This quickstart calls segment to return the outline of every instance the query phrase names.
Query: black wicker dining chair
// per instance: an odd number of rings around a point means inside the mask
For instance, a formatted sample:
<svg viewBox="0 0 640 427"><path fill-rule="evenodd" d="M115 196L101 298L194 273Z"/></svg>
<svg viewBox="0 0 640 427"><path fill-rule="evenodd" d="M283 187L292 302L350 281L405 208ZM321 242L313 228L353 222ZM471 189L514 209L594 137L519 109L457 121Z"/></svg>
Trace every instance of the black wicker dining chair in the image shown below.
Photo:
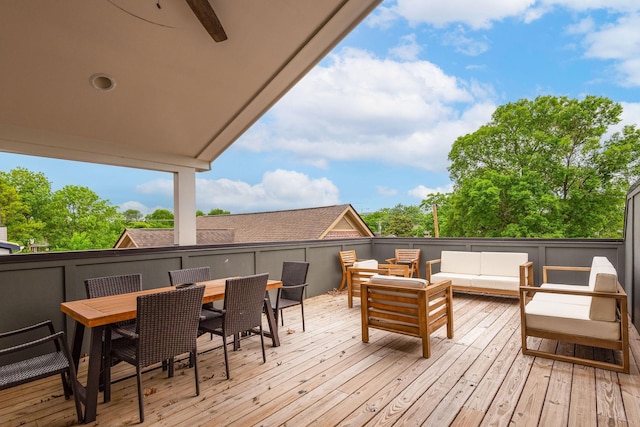
<svg viewBox="0 0 640 427"><path fill-rule="evenodd" d="M110 372L111 360L114 356L136 367L139 406L140 422L144 421L142 377L142 369L172 359L188 352L193 363L196 391L196 395L200 394L197 363L197 349L196 344L200 313L204 291L204 286L192 286L179 289L137 296L137 305L136 330L133 334L126 329L121 330L116 327L116 331L129 338L128 345L111 348L107 340L107 353L105 393L110 396Z"/></svg>
<svg viewBox="0 0 640 427"><path fill-rule="evenodd" d="M210 267L207 266L203 267L199 267L176 270L169 271L170 282L172 286L201 282L206 281L211 279ZM203 304L200 316L200 322L213 319L223 316L221 310L215 308L212 302Z"/></svg>
<svg viewBox="0 0 640 427"><path fill-rule="evenodd" d="M226 279L224 305L222 317L205 321L200 323L200 329L205 332L209 332L222 336L227 379L230 378L227 344L226 338L231 335L236 336L241 333L252 333L259 334L261 339L263 363L267 361L264 344L264 335L262 325L262 316L267 283L269 273Z"/></svg>
<svg viewBox="0 0 640 427"><path fill-rule="evenodd" d="M76 368L73 362L65 336L64 331L55 332L52 321L48 320L34 325L15 330L0 333L0 340L5 341L20 339L25 336L19 343L0 349L0 390L6 389L54 375L61 375L65 399L69 400L71 393L74 397L78 423L83 423L83 418L80 397L76 385ZM45 329L47 333L42 337L34 339L34 331Z"/></svg>
<svg viewBox="0 0 640 427"><path fill-rule="evenodd" d="M286 308L299 305L301 309L303 331L305 331L304 306L303 303L305 290L308 285L306 281L309 265L307 262L292 262L284 261L281 278L284 287L278 289L276 300L271 302L276 322L280 316L282 326L284 323L282 310Z"/></svg>
<svg viewBox="0 0 640 427"><path fill-rule="evenodd" d="M128 274L126 275L119 275L90 278L84 280L86 294L89 299L135 292L142 290L142 274ZM117 325L120 329L126 329L131 332L135 331L135 320L129 320L118 322ZM111 336L112 346L118 346L123 337L112 329ZM103 345L101 366L100 388L103 389L104 379L104 364L105 359L104 342ZM120 360L113 360L114 365Z"/></svg>

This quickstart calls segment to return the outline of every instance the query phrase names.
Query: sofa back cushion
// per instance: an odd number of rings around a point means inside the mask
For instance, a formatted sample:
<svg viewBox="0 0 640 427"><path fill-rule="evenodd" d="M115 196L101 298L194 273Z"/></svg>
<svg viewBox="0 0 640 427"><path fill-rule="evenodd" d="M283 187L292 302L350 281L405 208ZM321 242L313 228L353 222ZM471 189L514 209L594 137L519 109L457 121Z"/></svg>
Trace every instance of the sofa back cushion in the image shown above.
<svg viewBox="0 0 640 427"><path fill-rule="evenodd" d="M519 266L527 262L528 260L528 253L496 252L481 252L481 274L484 275L496 276L519 277Z"/></svg>
<svg viewBox="0 0 640 427"><path fill-rule="evenodd" d="M373 259L369 259L371 260L356 261L353 265L354 268L373 269L377 269L379 264L377 260Z"/></svg>
<svg viewBox="0 0 640 427"><path fill-rule="evenodd" d="M443 273L449 273L468 274L479 275L481 271L481 252L449 251L441 251L441 260L440 271Z"/></svg>
<svg viewBox="0 0 640 427"><path fill-rule="evenodd" d="M408 278L391 276L377 275L373 275L368 283L375 284L380 284L388 286L398 286L416 288L426 288L428 284L428 281L424 279L414 278Z"/></svg>
<svg viewBox="0 0 640 427"><path fill-rule="evenodd" d="M596 292L603 292L616 293L618 283L616 270L606 257L594 257L590 271L589 282L589 288ZM612 298L593 297L591 303L589 318L593 320L610 321L616 321L616 300Z"/></svg>

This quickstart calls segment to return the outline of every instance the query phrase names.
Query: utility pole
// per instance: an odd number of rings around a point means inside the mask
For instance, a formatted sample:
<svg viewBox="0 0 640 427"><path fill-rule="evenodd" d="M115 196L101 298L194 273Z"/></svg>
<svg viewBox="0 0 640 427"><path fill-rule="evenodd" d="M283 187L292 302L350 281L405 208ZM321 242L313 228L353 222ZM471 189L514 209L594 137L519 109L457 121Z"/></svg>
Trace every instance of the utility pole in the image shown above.
<svg viewBox="0 0 640 427"><path fill-rule="evenodd" d="M438 238L439 236L439 229L437 213L437 204L435 204L432 206L433 210L434 232L435 237Z"/></svg>

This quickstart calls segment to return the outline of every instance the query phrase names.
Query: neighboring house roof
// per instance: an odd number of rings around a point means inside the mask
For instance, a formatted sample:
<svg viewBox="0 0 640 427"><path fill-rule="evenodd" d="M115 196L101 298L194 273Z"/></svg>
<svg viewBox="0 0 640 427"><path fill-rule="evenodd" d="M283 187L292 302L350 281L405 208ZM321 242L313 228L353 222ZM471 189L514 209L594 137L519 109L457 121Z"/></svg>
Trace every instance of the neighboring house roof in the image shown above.
<svg viewBox="0 0 640 427"><path fill-rule="evenodd" d="M114 246L116 248L162 247L174 245L174 229L170 228L150 229L152 228L143 228L139 229L125 229ZM196 244L233 243L233 230L196 230Z"/></svg>
<svg viewBox="0 0 640 427"><path fill-rule="evenodd" d="M201 216L196 219L197 237L197 244L242 243L311 240L368 237L373 237L373 233L350 204L322 207L280 211L225 215ZM173 245L173 229L126 229L116 245L115 248L134 247L167 246Z"/></svg>
<svg viewBox="0 0 640 427"><path fill-rule="evenodd" d="M4 241L0 241L0 254L9 254L15 251L19 251L21 247L19 245L9 242Z"/></svg>

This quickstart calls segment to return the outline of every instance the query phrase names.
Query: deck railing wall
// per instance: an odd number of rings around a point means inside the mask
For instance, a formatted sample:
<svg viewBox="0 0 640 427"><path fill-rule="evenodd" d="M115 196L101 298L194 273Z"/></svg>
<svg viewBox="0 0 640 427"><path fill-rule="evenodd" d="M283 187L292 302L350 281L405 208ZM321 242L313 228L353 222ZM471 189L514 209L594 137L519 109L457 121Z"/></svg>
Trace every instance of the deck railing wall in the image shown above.
<svg viewBox="0 0 640 427"><path fill-rule="evenodd" d="M625 243L621 240L485 239L420 238L365 238L361 239L330 240L261 244L177 247L145 249L129 249L0 256L0 330L14 329L46 319L53 320L57 328L64 328L70 333L71 324L60 311L59 302L85 298L84 278L131 273L142 273L144 289L169 286L168 270L200 266L211 266L213 278L269 272L271 278L280 278L282 261L310 261L308 297L328 292L337 287L342 279L337 254L340 250L355 249L359 258L374 258L382 261L393 256L395 248L420 248L422 253L420 267L424 277L425 260L439 258L441 250L504 251L527 252L535 265L536 285L541 281L542 265L572 265L589 266L594 255L607 256L618 270L621 283L628 287L625 276L629 271L625 266ZM626 291L632 296L632 288Z"/></svg>

